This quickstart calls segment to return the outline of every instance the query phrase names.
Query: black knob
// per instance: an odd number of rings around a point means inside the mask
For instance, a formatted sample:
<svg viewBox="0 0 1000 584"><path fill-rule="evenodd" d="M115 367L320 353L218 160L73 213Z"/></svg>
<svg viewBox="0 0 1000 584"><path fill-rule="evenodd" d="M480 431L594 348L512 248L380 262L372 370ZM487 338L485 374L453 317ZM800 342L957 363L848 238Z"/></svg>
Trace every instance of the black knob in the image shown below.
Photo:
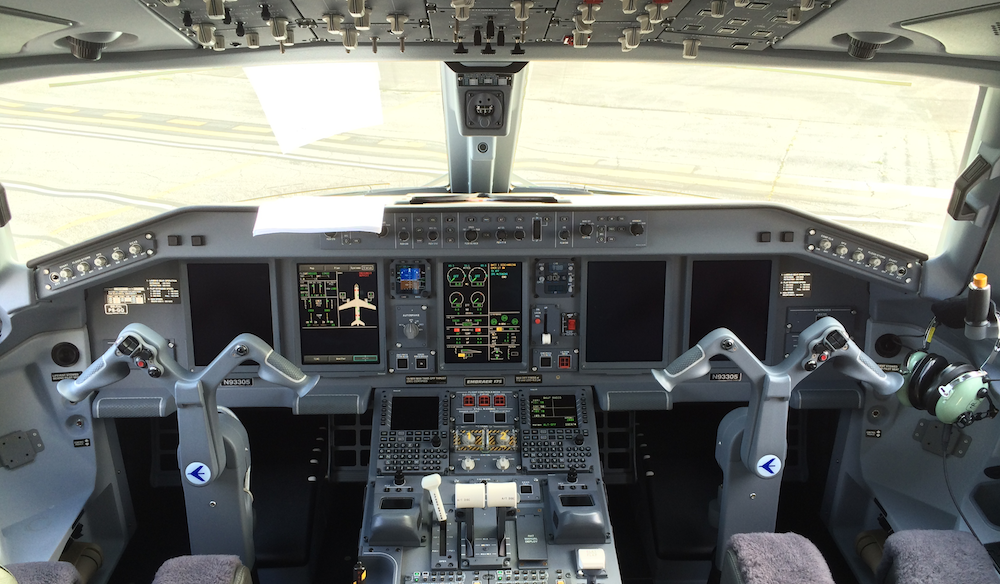
<svg viewBox="0 0 1000 584"><path fill-rule="evenodd" d="M396 471L394 478L394 484L398 486L404 484L405 480L404 475L401 469Z"/></svg>
<svg viewBox="0 0 1000 584"><path fill-rule="evenodd" d="M499 241L505 241L507 237L507 233L505 229L501 228L496 230L496 239Z"/></svg>
<svg viewBox="0 0 1000 584"><path fill-rule="evenodd" d="M427 232L427 239L431 241L437 241L439 237L439 235L437 231L432 231Z"/></svg>
<svg viewBox="0 0 1000 584"><path fill-rule="evenodd" d="M440 437L435 435L432 439L431 444L432 442L432 446L436 448L441 446L441 439Z"/></svg>
<svg viewBox="0 0 1000 584"><path fill-rule="evenodd" d="M570 233L568 229L562 229L559 233L559 238L564 241L568 240L570 237Z"/></svg>
<svg viewBox="0 0 1000 584"><path fill-rule="evenodd" d="M525 231L519 229L514 232L514 235L515 239L520 240L524 239L525 235Z"/></svg>
<svg viewBox="0 0 1000 584"><path fill-rule="evenodd" d="M578 474L576 468L570 468L567 474L567 481L571 483L577 482L578 478Z"/></svg>
<svg viewBox="0 0 1000 584"><path fill-rule="evenodd" d="M147 370L150 377L154 378L158 378L162 375L162 371L156 366L150 365Z"/></svg>
<svg viewBox="0 0 1000 584"><path fill-rule="evenodd" d="M190 11L186 11L183 13L182 22L183 26L189 28L193 26L193 19Z"/></svg>
<svg viewBox="0 0 1000 584"><path fill-rule="evenodd" d="M814 371L818 366L817 362L813 360L810 360L805 363L804 367L806 371Z"/></svg>
<svg viewBox="0 0 1000 584"><path fill-rule="evenodd" d="M269 6L265 3L262 7L261 14L261 19L266 22L269 22L271 19L271 14L269 10Z"/></svg>
<svg viewBox="0 0 1000 584"><path fill-rule="evenodd" d="M636 236L643 235L645 228L641 223L632 223L629 228L632 235Z"/></svg>
<svg viewBox="0 0 1000 584"><path fill-rule="evenodd" d="M583 434L577 434L574 439L574 443L579 446L579 445L583 445L585 440Z"/></svg>
<svg viewBox="0 0 1000 584"><path fill-rule="evenodd" d="M465 237L468 242L475 242L479 236L479 232L473 229L471 229L465 232Z"/></svg>
<svg viewBox="0 0 1000 584"><path fill-rule="evenodd" d="M590 236L593 232L594 228L593 224L585 223L579 226L579 231L582 236Z"/></svg>
<svg viewBox="0 0 1000 584"><path fill-rule="evenodd" d="M400 231L398 235L399 240L403 242L405 242L409 240L410 236L410 234L406 231Z"/></svg>

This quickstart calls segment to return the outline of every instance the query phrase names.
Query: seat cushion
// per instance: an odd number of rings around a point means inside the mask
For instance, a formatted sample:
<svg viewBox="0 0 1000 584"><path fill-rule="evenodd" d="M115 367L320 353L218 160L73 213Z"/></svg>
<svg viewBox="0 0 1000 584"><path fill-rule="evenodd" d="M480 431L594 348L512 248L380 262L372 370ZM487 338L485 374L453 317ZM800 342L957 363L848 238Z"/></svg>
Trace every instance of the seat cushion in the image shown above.
<svg viewBox="0 0 1000 584"><path fill-rule="evenodd" d="M894 533L887 538L882 559L876 571L876 581L880 584L915 584L929 582L960 582L964 584L997 584L998 577L989 554L980 542L970 533L945 530L907 530Z"/></svg>
<svg viewBox="0 0 1000 584"><path fill-rule="evenodd" d="M18 584L80 584L81 580L78 572L74 566L66 562L29 562L7 565L6 568L14 577Z"/></svg>
<svg viewBox="0 0 1000 584"><path fill-rule="evenodd" d="M751 533L733 535L729 540L721 569L721 584L835 584L830 571L820 552L808 539L793 533Z"/></svg>
<svg viewBox="0 0 1000 584"><path fill-rule="evenodd" d="M251 584L250 572L241 562L239 557L230 555L194 555L177 557L164 562L156 573L153 584Z"/></svg>

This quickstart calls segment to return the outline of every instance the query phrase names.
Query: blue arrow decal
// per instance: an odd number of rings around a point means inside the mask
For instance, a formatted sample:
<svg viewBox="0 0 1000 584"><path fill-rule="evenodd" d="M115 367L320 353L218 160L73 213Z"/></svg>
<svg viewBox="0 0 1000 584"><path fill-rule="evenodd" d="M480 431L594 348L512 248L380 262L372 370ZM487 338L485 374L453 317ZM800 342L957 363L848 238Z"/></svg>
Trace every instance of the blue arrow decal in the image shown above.
<svg viewBox="0 0 1000 584"><path fill-rule="evenodd" d="M200 482L204 482L208 479L202 476L205 467L203 465L199 465L199 466L187 474L193 477Z"/></svg>
<svg viewBox="0 0 1000 584"><path fill-rule="evenodd" d="M777 462L777 458L772 458L759 467L763 469L770 474L775 474L775 471L771 468L774 463Z"/></svg>

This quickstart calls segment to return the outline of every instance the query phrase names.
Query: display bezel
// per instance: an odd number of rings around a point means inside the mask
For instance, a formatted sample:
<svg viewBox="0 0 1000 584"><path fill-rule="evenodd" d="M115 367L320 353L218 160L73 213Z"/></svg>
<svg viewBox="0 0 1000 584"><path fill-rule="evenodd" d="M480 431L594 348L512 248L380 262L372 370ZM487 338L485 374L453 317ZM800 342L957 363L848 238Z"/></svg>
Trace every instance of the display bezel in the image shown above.
<svg viewBox="0 0 1000 584"><path fill-rule="evenodd" d="M668 307L676 304L678 280L676 260L659 256L626 256L603 256L586 259L580 267L580 288L582 292L580 304L581 315L580 328L580 371L639 369L661 368L667 366L670 343L676 338L669 332L674 330L671 324L673 316ZM660 262L664 264L664 282L663 315L660 325L663 329L663 338L659 359L654 361L593 361L589 359L587 348L587 336L591 329L589 312L590 290L589 282L590 272L590 263L624 263L649 262Z"/></svg>
<svg viewBox="0 0 1000 584"><path fill-rule="evenodd" d="M192 311L192 291L189 267L194 265L201 266L205 265L250 266L266 266L268 274L269 313L271 324L271 339L264 338L264 342L270 342L275 350L284 355L282 348L282 332L279 320L280 307L276 306L277 293L276 266L274 261L184 261L180 263L178 274L179 284L182 288L182 301L185 306L185 336L191 341L186 343L185 354L192 370L197 371L205 368L211 362L195 366L195 341L194 324L195 316ZM256 371L257 366L248 362L236 367L235 372ZM219 349L224 349L228 342Z"/></svg>
<svg viewBox="0 0 1000 584"><path fill-rule="evenodd" d="M690 347L699 341L701 337L693 338L691 329L693 312L694 280L694 264L704 262L760 262L769 264L768 279L770 287L768 292L764 341L764 355L755 354L763 363L771 363L773 339L776 331L772 330L777 317L778 308L775 299L776 289L775 275L776 265L774 257L764 256L753 256L734 258L729 255L719 257L706 257L690 258L686 265L685 292L685 307L683 329L684 347ZM720 359L713 363L713 368L725 369L730 368L736 370L736 366L726 359ZM725 324L725 328L732 328L733 324Z"/></svg>
<svg viewBox="0 0 1000 584"><path fill-rule="evenodd" d="M384 372L388 368L386 321L387 300L386 284L387 262L381 259L336 257L311 260L293 260L287 264L288 276L282 275L287 285L287 293L294 301L292 335L294 342L294 355L285 355L305 371L321 371L333 373L372 372ZM343 264L370 264L375 266L379 302L378 319L379 330L378 339L379 363L303 363L302 330L300 325L299 300L299 273L302 266Z"/></svg>
<svg viewBox="0 0 1000 584"><path fill-rule="evenodd" d="M572 429L574 430L582 428L582 423L580 419L580 408L578 396L574 393L567 394L555 393L539 393L537 394L529 394L524 397L527 401L528 427L533 430L552 429ZM560 425L555 425L551 426L543 425L536 425L536 419L541 419L534 416L532 409L532 400L550 398L562 400L571 399L573 403L574 422L572 426L565 423L565 416L561 417L564 422ZM545 419L561 419L555 416L546 416Z"/></svg>
<svg viewBox="0 0 1000 584"><path fill-rule="evenodd" d="M435 319L439 332L437 341L438 355L438 368L442 371L477 371L518 370L523 371L527 368L531 351L529 333L527 322L527 310L529 289L528 282L529 258L517 256L508 256L501 259L484 259L480 257L448 258L435 262L434 282L439 292L437 302L438 314ZM445 302L447 302L446 265L455 263L518 263L521 271L521 281L520 285L521 295L520 309L521 337L520 361L503 363L447 363L444 357L447 350L446 336L444 332L445 324Z"/></svg>

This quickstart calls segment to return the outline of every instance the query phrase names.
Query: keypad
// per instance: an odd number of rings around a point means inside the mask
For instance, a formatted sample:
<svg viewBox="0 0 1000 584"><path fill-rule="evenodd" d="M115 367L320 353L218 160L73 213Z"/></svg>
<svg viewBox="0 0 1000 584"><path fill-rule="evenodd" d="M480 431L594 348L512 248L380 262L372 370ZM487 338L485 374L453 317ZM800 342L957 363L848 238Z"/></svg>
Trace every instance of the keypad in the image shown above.
<svg viewBox="0 0 1000 584"><path fill-rule="evenodd" d="M582 469L587 468L593 464L593 447L589 445L589 429L531 429L523 430L521 448L522 458L525 462L525 469L530 470L566 470L571 468ZM584 437L583 445L578 445L574 442L579 434Z"/></svg>

